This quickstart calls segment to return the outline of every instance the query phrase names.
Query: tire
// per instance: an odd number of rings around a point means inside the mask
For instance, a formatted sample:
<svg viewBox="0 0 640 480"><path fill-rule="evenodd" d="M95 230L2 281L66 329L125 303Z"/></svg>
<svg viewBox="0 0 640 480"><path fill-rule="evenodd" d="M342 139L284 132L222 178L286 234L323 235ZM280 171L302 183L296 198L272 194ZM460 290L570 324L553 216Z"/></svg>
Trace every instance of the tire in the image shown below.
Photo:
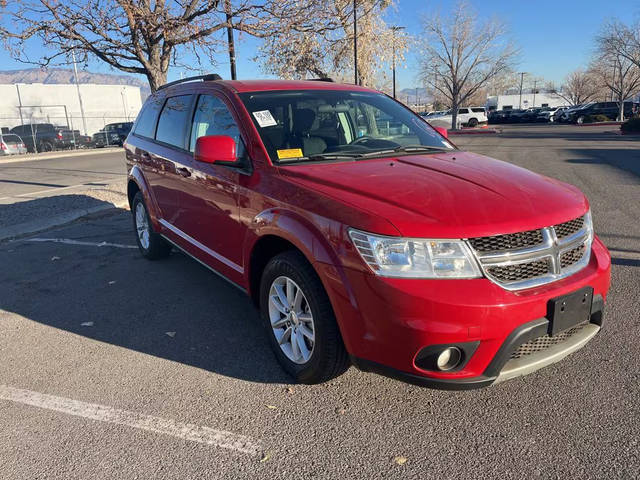
<svg viewBox="0 0 640 480"><path fill-rule="evenodd" d="M39 144L38 148L38 152L50 152L54 150L54 146L51 142L45 141L44 141Z"/></svg>
<svg viewBox="0 0 640 480"><path fill-rule="evenodd" d="M141 253L144 257L150 260L155 260L168 256L172 248L170 244L154 231L142 193L138 191L133 200L131 209L133 221L134 231L136 235L136 242Z"/></svg>
<svg viewBox="0 0 640 480"><path fill-rule="evenodd" d="M478 120L475 118L471 118L468 123L468 126L472 128L477 127L478 123Z"/></svg>
<svg viewBox="0 0 640 480"><path fill-rule="evenodd" d="M583 116L579 116L578 118L577 116L576 123L579 124L583 124L584 122L585 117Z"/></svg>
<svg viewBox="0 0 640 480"><path fill-rule="evenodd" d="M350 364L330 301L315 271L302 254L296 251L287 251L272 258L264 269L260 286L260 316L271 346L280 365L299 383L312 384L322 383L338 376L348 369ZM299 302L290 302L287 293L292 297L296 291L294 286L303 294ZM285 298L286 306L279 298L277 285ZM281 346L278 340L284 339ZM307 355L305 359L304 351L305 347ZM296 360L295 347L298 353ZM287 291L292 286L292 292ZM275 323L280 328L274 328Z"/></svg>

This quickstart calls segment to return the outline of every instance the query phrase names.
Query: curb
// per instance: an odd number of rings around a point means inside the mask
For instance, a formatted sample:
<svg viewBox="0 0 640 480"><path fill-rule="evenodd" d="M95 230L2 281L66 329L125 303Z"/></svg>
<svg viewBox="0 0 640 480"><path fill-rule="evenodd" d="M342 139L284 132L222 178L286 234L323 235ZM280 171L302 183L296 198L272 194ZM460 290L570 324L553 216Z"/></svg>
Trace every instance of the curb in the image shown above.
<svg viewBox="0 0 640 480"><path fill-rule="evenodd" d="M87 209L80 209L69 212L44 219L28 222L1 229L0 230L0 242L22 236L50 229L50 228L67 224L86 216L112 209L123 209L129 205L126 200L113 204L101 205Z"/></svg>
<svg viewBox="0 0 640 480"><path fill-rule="evenodd" d="M622 125L623 122L596 122L592 123L574 124L580 127L586 127L605 126L609 126Z"/></svg>
<svg viewBox="0 0 640 480"><path fill-rule="evenodd" d="M62 151L43 154L17 155L6 159L0 157L0 166L11 163L26 162L42 160L68 157L81 156L102 155L110 153L125 152L122 148L119 147L115 148L108 148L87 150Z"/></svg>
<svg viewBox="0 0 640 480"><path fill-rule="evenodd" d="M456 130L448 130L448 135L475 135L492 134L496 134L501 133L501 130L494 129L488 128L483 128L475 130L468 129Z"/></svg>

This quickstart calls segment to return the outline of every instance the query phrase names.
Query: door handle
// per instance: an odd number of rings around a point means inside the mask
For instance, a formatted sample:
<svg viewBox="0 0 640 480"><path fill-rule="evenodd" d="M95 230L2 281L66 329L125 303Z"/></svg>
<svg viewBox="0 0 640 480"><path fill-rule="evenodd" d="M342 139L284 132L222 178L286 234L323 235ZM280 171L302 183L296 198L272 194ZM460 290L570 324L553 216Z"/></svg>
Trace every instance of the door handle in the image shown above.
<svg viewBox="0 0 640 480"><path fill-rule="evenodd" d="M187 177L191 176L191 173L188 168L182 167L176 169L181 176L185 177Z"/></svg>

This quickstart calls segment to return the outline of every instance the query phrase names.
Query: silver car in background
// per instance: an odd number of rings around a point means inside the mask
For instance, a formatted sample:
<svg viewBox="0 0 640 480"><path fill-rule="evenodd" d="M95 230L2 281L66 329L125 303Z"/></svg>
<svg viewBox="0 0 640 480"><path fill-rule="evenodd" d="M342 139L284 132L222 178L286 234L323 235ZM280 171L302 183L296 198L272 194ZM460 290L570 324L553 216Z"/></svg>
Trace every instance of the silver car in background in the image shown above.
<svg viewBox="0 0 640 480"><path fill-rule="evenodd" d="M14 134L6 133L8 134L0 134L0 156L9 155L23 154L27 153L27 149L22 139L18 135Z"/></svg>

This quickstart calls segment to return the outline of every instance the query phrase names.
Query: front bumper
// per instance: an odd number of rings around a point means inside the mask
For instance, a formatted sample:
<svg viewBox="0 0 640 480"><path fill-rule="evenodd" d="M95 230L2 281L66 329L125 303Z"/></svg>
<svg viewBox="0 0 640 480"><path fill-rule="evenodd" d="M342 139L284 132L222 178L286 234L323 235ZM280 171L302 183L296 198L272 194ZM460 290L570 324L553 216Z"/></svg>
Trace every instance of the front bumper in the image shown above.
<svg viewBox="0 0 640 480"><path fill-rule="evenodd" d="M332 265L318 265L336 313L346 347L355 365L363 370L372 371L429 387L448 389L467 389L481 387L527 373L559 360L586 343L598 331L610 280L610 256L605 246L595 237L589 263L584 269L567 278L534 288L518 291L508 291L486 279L460 280L422 280L381 278L370 273L345 268L340 276ZM574 336L571 341L554 350L547 350L518 363L510 362L511 353L523 343L545 334L548 327L547 308L549 300L572 292L586 286L593 287L594 297L591 322L598 328L588 328L583 336ZM459 370L448 372L424 370L415 365L416 356L424 347L457 343L479 342L475 351Z"/></svg>

